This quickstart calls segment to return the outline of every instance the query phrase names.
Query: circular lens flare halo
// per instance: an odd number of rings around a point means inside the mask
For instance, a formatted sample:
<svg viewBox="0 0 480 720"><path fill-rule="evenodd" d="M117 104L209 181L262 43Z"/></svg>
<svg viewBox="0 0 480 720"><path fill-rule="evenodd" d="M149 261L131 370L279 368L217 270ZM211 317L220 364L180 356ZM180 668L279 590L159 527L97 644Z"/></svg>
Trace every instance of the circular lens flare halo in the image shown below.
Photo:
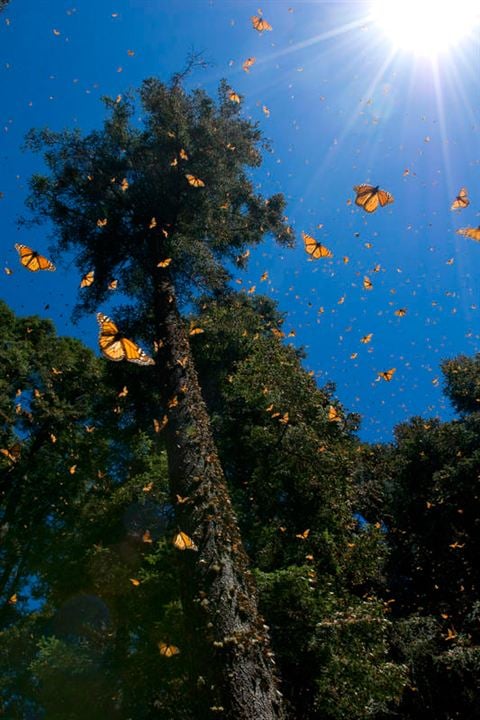
<svg viewBox="0 0 480 720"><path fill-rule="evenodd" d="M373 19L398 49L412 52L418 55L434 57L450 49L472 33L480 21L480 0L464 0L460 2L453 0L376 0L372 7L372 15Z"/></svg>

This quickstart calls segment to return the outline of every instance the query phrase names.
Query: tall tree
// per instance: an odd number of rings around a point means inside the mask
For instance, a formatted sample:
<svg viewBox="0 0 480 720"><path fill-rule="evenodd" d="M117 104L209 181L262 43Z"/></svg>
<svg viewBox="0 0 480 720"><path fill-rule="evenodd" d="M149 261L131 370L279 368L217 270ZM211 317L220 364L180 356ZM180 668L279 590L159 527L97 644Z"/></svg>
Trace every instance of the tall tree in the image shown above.
<svg viewBox="0 0 480 720"><path fill-rule="evenodd" d="M130 98L106 101L111 113L102 130L82 136L77 132L31 132L28 143L33 150L44 150L49 174L32 178L30 207L55 223L58 250L76 249L79 270L95 272L95 281L81 302L82 309L96 309L106 296L112 278L134 303L124 317L124 328L156 344L156 367L148 372L168 421L165 429L171 497L175 505L178 528L192 537L197 550L178 554L182 577L182 599L189 628L198 718L220 711L229 719L282 717L281 699L275 684L267 634L257 608L256 593L214 441L189 346L188 334L180 315L181 305L200 292L222 291L229 276L222 262L235 259L270 232L282 243L291 242L291 234L283 219L284 200L279 194L267 199L256 193L246 168L260 165L260 130L241 116L226 84L221 83L218 104L200 90L187 95L177 74L169 86L154 78L144 82L139 93L143 108L142 128L133 123L134 104Z"/></svg>
<svg viewBox="0 0 480 720"><path fill-rule="evenodd" d="M362 509L363 495L357 492L357 470L362 461L363 448L353 434L358 424L358 416L346 412L334 395L333 384L318 388L314 378L301 366L303 352L284 342L283 320L271 300L260 296L233 294L205 304L195 322L206 331L193 338L192 347L213 422L217 443L240 521L242 535L252 555L260 589L260 607L271 630L275 657L281 674L289 717L305 720L347 720L386 719L389 706L395 708L405 683L405 668L390 655L388 638L392 628L388 603L382 603L382 569L386 556L385 534L380 523L358 523L354 514Z"/></svg>
<svg viewBox="0 0 480 720"><path fill-rule="evenodd" d="M399 659L410 667L410 680L399 711L409 720L447 720L479 717L480 707L479 600L480 573L478 569L480 509L478 482L480 474L480 455L479 450L480 426L479 395L480 359L478 355L471 358L460 356L443 363L446 394L463 417L447 422L416 417L396 428L396 446L385 454L387 465L383 511L391 552L386 571L395 622L394 640Z"/></svg>

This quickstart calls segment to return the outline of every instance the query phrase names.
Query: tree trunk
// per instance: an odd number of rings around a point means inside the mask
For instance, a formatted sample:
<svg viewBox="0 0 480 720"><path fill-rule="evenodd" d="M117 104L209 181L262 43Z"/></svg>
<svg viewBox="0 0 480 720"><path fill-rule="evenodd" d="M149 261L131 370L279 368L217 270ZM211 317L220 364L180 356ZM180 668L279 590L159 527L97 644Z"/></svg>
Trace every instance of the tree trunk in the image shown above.
<svg viewBox="0 0 480 720"><path fill-rule="evenodd" d="M163 402L168 414L168 422L165 429L168 458L170 490L175 507L178 528L194 540L196 550L178 551L183 602L190 647L180 650L192 659L195 714L195 720L214 717L232 720L278 720L284 717L281 696L277 689L267 630L258 611L256 590L240 536L238 523L232 508L225 479L215 446L206 407L202 397L190 350L188 335L180 316L168 270L162 269L157 274L155 307L156 329L159 345L157 367Z"/></svg>

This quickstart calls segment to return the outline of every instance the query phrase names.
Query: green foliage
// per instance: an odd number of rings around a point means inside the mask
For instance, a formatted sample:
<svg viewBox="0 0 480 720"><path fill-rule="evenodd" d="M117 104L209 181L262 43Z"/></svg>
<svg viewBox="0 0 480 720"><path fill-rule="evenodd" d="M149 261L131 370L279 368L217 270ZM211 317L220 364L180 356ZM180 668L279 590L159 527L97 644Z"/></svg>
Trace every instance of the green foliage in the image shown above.
<svg viewBox="0 0 480 720"><path fill-rule="evenodd" d="M314 380L301 366L302 353L282 343L282 319L265 297L234 296L207 304L195 322L205 330L193 340L195 359L213 418L217 442L240 520L243 536L256 569L262 612L271 630L273 646L292 718L373 718L398 700L406 680L405 666L393 662L388 651L388 636L391 626L386 614L388 609L373 591L381 582L381 572L387 552L384 531L372 524L360 530L352 514L358 510L358 467L363 449L352 436L359 419L346 413L333 395L333 387L318 388ZM334 405L340 417L337 421L329 420L329 410Z"/></svg>
<svg viewBox="0 0 480 720"><path fill-rule="evenodd" d="M84 137L76 131L54 133L49 130L31 131L26 145L35 152L43 151L50 175L32 177L29 204L39 218L47 217L54 221L60 251L76 246L79 271L95 270L95 281L82 298L82 306L90 310L96 308L108 294L108 281L118 279L123 292L151 310L158 258L172 260L169 269L177 292L183 291L186 298L192 293L222 289L229 276L222 262L234 259L249 246L259 243L267 233L272 233L280 243L292 243L293 235L283 220L284 200L280 194L267 199L256 193L247 169L261 164L261 133L257 126L241 117L239 107L228 99L229 88L224 81L220 84L217 104L200 89L188 94L179 83L165 84L152 77L144 82L139 92L143 124L140 129L134 122L135 98L127 95L119 101L105 100L109 115L102 131L95 131ZM205 187L192 187L186 175L200 178Z"/></svg>
<svg viewBox="0 0 480 720"><path fill-rule="evenodd" d="M384 502L391 552L386 574L395 616L393 646L400 660L409 667L410 684L404 694L400 708L401 717L410 720L450 720L477 716L480 685L478 605L479 574L478 570L480 507L478 480L480 473L480 413L478 409L478 358L460 357L443 362L447 393L457 409L464 414L463 419L444 423L416 418L398 427L396 447L390 454L389 478L385 485Z"/></svg>
<svg viewBox="0 0 480 720"><path fill-rule="evenodd" d="M473 358L461 355L453 359L442 362L442 369L445 380L445 393L459 413L465 413L478 412L480 409L480 355L476 354Z"/></svg>

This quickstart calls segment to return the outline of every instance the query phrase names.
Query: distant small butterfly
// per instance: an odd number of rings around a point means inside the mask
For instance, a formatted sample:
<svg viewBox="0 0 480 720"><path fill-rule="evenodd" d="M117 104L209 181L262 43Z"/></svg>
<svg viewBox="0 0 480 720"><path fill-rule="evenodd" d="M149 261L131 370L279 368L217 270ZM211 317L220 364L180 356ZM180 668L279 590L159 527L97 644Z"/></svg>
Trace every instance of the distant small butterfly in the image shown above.
<svg viewBox="0 0 480 720"><path fill-rule="evenodd" d="M100 327L99 340L100 349L103 355L108 359L117 362L124 360L144 366L155 364L155 361L144 352L137 344L121 335L117 327L110 318L101 313L97 313L97 319Z"/></svg>
<svg viewBox="0 0 480 720"><path fill-rule="evenodd" d="M454 210L466 208L471 203L469 202L467 189L463 186L456 197L451 206L451 210Z"/></svg>
<svg viewBox="0 0 480 720"><path fill-rule="evenodd" d="M396 310L395 310L394 314L398 317L402 317L406 315L407 311L407 309L405 308L400 308Z"/></svg>
<svg viewBox="0 0 480 720"><path fill-rule="evenodd" d="M373 284L370 279L366 276L365 275L363 282L363 288L367 290L372 290L373 288Z"/></svg>
<svg viewBox="0 0 480 720"><path fill-rule="evenodd" d="M330 405L329 407L328 414L328 421L331 422L341 422L342 420L342 416L334 406Z"/></svg>
<svg viewBox="0 0 480 720"><path fill-rule="evenodd" d="M366 184L354 186L354 191L358 194L355 200L355 204L361 207L368 213L372 213L377 209L380 204L381 207L394 202L393 196L388 192L379 188L379 186L374 186Z"/></svg>
<svg viewBox="0 0 480 720"><path fill-rule="evenodd" d="M15 248L19 254L20 263L30 271L35 272L42 270L55 271L55 265L49 260L30 248L22 244L15 244Z"/></svg>
<svg viewBox="0 0 480 720"><path fill-rule="evenodd" d="M254 29L261 33L265 31L272 31L272 26L265 20L259 15L257 16L252 16L251 19L252 25Z"/></svg>
<svg viewBox="0 0 480 720"><path fill-rule="evenodd" d="M180 652L179 648L171 644L160 641L158 644L159 651L162 656L169 658L179 654Z"/></svg>
<svg viewBox="0 0 480 720"><path fill-rule="evenodd" d="M80 288L88 287L92 285L94 281L94 271L88 271L82 278L80 284Z"/></svg>
<svg viewBox="0 0 480 720"><path fill-rule="evenodd" d="M246 72L248 73L250 69L256 61L256 57L250 57L246 59L242 65L242 69Z"/></svg>
<svg viewBox="0 0 480 720"><path fill-rule="evenodd" d="M383 379L388 382L390 382L396 370L396 368L392 368L392 369L378 373L379 378Z"/></svg>
<svg viewBox="0 0 480 720"><path fill-rule="evenodd" d="M190 185L197 188L206 186L205 185L205 183L199 178L191 174L186 174L186 176L185 176L187 180Z"/></svg>
<svg viewBox="0 0 480 720"><path fill-rule="evenodd" d="M232 89L229 94L229 100L238 104L241 100L239 95L234 91Z"/></svg>
<svg viewBox="0 0 480 720"><path fill-rule="evenodd" d="M333 257L333 253L325 246L315 240L313 237L306 233L302 232L302 235L304 242L305 251L310 255L312 259L318 259L323 257L327 257L329 258Z"/></svg>

